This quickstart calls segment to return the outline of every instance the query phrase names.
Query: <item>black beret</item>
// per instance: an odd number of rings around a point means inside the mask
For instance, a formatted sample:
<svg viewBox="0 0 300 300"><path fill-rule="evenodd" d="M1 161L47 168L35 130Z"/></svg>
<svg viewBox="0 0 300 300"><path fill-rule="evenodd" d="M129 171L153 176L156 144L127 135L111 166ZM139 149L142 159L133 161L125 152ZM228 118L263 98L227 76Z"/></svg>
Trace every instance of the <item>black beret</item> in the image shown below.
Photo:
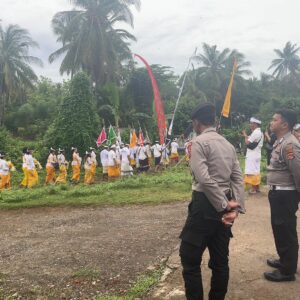
<svg viewBox="0 0 300 300"><path fill-rule="evenodd" d="M193 119L204 120L208 119L215 118L216 110L214 105L210 103L206 102L201 104L197 107L194 110L191 117Z"/></svg>

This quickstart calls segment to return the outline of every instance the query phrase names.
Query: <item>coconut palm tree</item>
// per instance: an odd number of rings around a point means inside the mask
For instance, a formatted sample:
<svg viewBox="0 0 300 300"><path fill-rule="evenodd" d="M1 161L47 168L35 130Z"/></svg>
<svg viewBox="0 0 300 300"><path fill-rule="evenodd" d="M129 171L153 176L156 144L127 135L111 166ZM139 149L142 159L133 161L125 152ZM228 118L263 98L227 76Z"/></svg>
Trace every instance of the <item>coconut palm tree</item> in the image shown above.
<svg viewBox="0 0 300 300"><path fill-rule="evenodd" d="M193 59L201 65L198 71L204 77L215 82L216 86L220 85L223 79L226 62L230 53L230 49L226 48L222 51L218 50L216 45L211 46L203 42L203 54L196 55Z"/></svg>
<svg viewBox="0 0 300 300"><path fill-rule="evenodd" d="M2 125L6 106L13 98L17 96L23 91L28 88L32 88L37 79L37 76L29 64L35 64L42 65L41 59L29 55L30 48L38 47L38 44L31 38L29 33L27 30L23 29L17 25L9 25L5 30L0 24L0 125Z"/></svg>
<svg viewBox="0 0 300 300"><path fill-rule="evenodd" d="M228 57L225 62L225 73L230 76L230 75L232 71L234 62L236 61L237 65L237 68L235 74L236 77L241 77L245 75L248 76L252 75L252 72L248 69L251 65L252 64L248 61L246 61L245 55L237 50L233 49L235 50L232 50L228 56Z"/></svg>
<svg viewBox="0 0 300 300"><path fill-rule="evenodd" d="M272 76L276 77L278 79L282 79L286 77L288 75L292 75L290 76L295 77L299 76L300 66L300 58L297 53L299 52L300 48L296 44L292 44L289 40L289 42L287 42L283 50L278 49L274 49L274 51L277 55L279 58L274 59L271 64L268 70L273 69L274 69Z"/></svg>
<svg viewBox="0 0 300 300"><path fill-rule="evenodd" d="M112 81L117 82L122 68L122 62L127 59L131 59L130 42L135 41L135 37L126 30L118 28L118 24L128 24L133 26L133 16L131 10L132 5L139 9L140 4L140 0L70 0L79 10L66 11L57 13L53 18L52 23L54 33L58 36L57 41L62 43L62 47L50 55L49 61L52 62L64 54L60 69L61 74L66 73L72 75L80 70L86 71L97 85Z"/></svg>

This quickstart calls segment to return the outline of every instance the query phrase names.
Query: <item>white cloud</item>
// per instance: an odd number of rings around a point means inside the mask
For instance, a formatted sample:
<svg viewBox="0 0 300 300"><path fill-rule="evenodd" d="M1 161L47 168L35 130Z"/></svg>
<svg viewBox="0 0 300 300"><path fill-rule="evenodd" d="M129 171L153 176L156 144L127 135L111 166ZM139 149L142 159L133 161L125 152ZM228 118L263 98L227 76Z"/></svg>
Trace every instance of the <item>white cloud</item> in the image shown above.
<svg viewBox="0 0 300 300"><path fill-rule="evenodd" d="M177 73L182 72L185 68L189 57L193 52L196 46L201 47L202 43L216 44L221 48L227 47L237 49L245 54L247 58L252 64L252 70L257 76L261 71L266 71L271 61L274 57L273 48L282 48L288 40L300 45L299 28L295 25L300 7L298 0L285 1L281 0L231 0L227 1L221 0L142 0L142 7L140 12L135 12L135 26L132 32L138 38L138 42L132 45L132 50L143 56L151 63L172 66ZM45 65L44 69L37 69L38 73L60 81L60 76L58 71L59 63L49 65L47 61L48 55L59 47L51 30L51 20L55 12L71 8L68 0L0 0L1 18L4 24L16 23L30 31L34 39L38 41L41 48L33 53L38 56L43 58Z"/></svg>

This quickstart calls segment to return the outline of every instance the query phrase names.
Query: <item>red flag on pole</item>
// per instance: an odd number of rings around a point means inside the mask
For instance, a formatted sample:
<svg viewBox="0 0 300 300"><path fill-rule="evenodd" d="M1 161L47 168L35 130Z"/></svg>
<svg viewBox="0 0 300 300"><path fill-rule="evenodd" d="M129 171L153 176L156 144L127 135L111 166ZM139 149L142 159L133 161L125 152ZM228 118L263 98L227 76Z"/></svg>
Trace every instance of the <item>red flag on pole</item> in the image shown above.
<svg viewBox="0 0 300 300"><path fill-rule="evenodd" d="M104 126L98 138L96 144L97 142L97 147L100 147L107 139L107 135L105 129L105 128Z"/></svg>
<svg viewBox="0 0 300 300"><path fill-rule="evenodd" d="M159 89L154 75L152 70L150 66L145 59L140 56L136 54L134 56L140 59L145 65L147 69L149 76L151 80L153 90L155 106L156 108L158 127L160 139L160 144L164 144L165 142L166 128L166 120L164 112L164 109Z"/></svg>

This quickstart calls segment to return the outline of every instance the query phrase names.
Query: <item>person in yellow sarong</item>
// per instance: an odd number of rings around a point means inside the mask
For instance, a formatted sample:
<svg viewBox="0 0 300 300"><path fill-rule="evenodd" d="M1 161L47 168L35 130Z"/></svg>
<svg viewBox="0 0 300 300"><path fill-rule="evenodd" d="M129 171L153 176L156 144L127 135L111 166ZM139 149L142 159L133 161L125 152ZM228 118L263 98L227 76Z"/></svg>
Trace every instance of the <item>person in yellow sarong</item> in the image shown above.
<svg viewBox="0 0 300 300"><path fill-rule="evenodd" d="M192 141L189 139L188 138L184 145L185 149L185 160L187 164L188 166L190 161L191 155Z"/></svg>
<svg viewBox="0 0 300 300"><path fill-rule="evenodd" d="M80 179L80 172L81 162L82 160L78 153L77 148L72 147L71 149L72 151L72 179L71 179L74 184L79 183Z"/></svg>
<svg viewBox="0 0 300 300"><path fill-rule="evenodd" d="M27 188L28 182L28 173L27 162L28 152L29 154L28 148L23 148L22 165L23 175L24 173L23 179L20 185L20 187Z"/></svg>
<svg viewBox="0 0 300 300"><path fill-rule="evenodd" d="M12 172L16 171L16 169L13 163L9 160L7 162L10 170L9 175L9 179L8 186L9 190L12 186Z"/></svg>
<svg viewBox="0 0 300 300"><path fill-rule="evenodd" d="M57 178L55 183L58 184L66 184L67 175L67 171L68 163L65 158L65 153L64 149L60 149L60 147L58 151L57 159L59 166L59 175Z"/></svg>
<svg viewBox="0 0 300 300"><path fill-rule="evenodd" d="M36 169L36 165L39 169L42 169L42 167L40 163L33 157L33 150L29 150L28 152L27 161L27 167L28 177L27 188L31 188L39 183L39 177L38 173Z"/></svg>
<svg viewBox="0 0 300 300"><path fill-rule="evenodd" d="M170 155L171 163L173 164L177 164L179 161L179 156L178 151L179 145L177 141L177 138L174 138L171 144L171 157Z"/></svg>
<svg viewBox="0 0 300 300"><path fill-rule="evenodd" d="M95 152L96 150L94 148L90 147L90 153L92 162L91 171L91 183L94 183L95 179L96 172L98 163L97 162L96 154Z"/></svg>
<svg viewBox="0 0 300 300"><path fill-rule="evenodd" d="M102 167L103 176L103 180L105 180L105 182L108 178L108 156L109 152L108 150L108 146L104 145L104 149L100 152L100 159Z"/></svg>
<svg viewBox="0 0 300 300"><path fill-rule="evenodd" d="M57 164L57 158L55 152L55 148L54 150L51 146L49 153L48 160L47 158L46 171L47 175L46 176L45 183L48 184L54 184L56 179L55 168Z"/></svg>
<svg viewBox="0 0 300 300"><path fill-rule="evenodd" d="M91 153L87 152L86 153L84 163L85 174L84 179L84 184L89 185L93 183L93 177L94 179L93 170L93 162L91 157Z"/></svg>
<svg viewBox="0 0 300 300"><path fill-rule="evenodd" d="M10 171L8 163L5 159L5 153L3 152L1 153L0 154L0 191L5 190L3 189L8 189L9 187Z"/></svg>
<svg viewBox="0 0 300 300"><path fill-rule="evenodd" d="M116 178L120 177L120 163L117 159L116 150L116 146L114 145L113 144L110 148L109 154L108 157L108 180L112 180Z"/></svg>
<svg viewBox="0 0 300 300"><path fill-rule="evenodd" d="M247 147L246 157L245 162L245 174L244 181L248 190L249 188L249 194L257 194L260 190L261 177L260 173L261 159L261 150L263 146L264 136L261 130L261 121L254 117L250 118L250 128L252 133L249 137L244 129L243 134L245 139L245 143Z"/></svg>

